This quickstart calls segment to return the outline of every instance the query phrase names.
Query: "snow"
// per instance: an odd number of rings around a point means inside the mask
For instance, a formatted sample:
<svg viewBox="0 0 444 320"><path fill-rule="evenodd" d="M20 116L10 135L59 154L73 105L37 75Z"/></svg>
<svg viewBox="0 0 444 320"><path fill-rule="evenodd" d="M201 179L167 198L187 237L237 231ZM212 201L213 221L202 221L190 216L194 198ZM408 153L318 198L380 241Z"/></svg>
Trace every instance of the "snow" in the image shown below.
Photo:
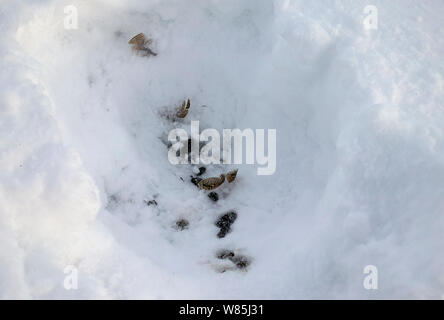
<svg viewBox="0 0 444 320"><path fill-rule="evenodd" d="M362 23L367 1L171 0L111 0L70 1L79 11L78 30L64 29L64 2L52 0L36 1L2 0L0 10L0 167L0 298L61 299L252 299L337 298L378 299L441 298L444 294L444 242L441 234L444 226L444 65L441 58L444 51L443 2L438 0L415 1L411 0L372 1L379 11L379 29L366 31ZM194 166L174 166L168 163L166 141L169 131L177 126L161 117L166 108L177 106L187 97L193 102L188 116L179 126L189 130L190 120L199 120L201 128L277 129L277 164L274 176L257 176L257 165L209 166L205 176L214 176L239 166L237 181L218 191L224 197L215 203L188 181ZM219 249L231 249L252 259L247 271L216 272L228 262L215 258ZM141 31L152 39L156 57L140 57L131 52L127 40ZM233 209L239 214L230 234L219 240L214 222L220 214ZM363 268L369 264L378 267L379 290L365 290ZM79 268L78 290L66 290L63 286L66 266ZM189 228L179 232L173 225L182 217L190 222ZM148 206L145 201L154 199L159 204Z"/></svg>

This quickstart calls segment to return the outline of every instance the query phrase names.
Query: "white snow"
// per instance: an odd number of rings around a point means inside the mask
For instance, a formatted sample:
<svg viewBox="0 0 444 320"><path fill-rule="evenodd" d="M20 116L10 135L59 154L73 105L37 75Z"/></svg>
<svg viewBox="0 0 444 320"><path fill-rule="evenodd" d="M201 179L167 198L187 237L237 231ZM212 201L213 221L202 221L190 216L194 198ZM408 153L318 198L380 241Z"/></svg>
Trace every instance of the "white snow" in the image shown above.
<svg viewBox="0 0 444 320"><path fill-rule="evenodd" d="M444 294L444 127L444 50L443 1L375 0L370 3L379 9L379 29L366 31L363 26L365 1L277 0L99 0L45 1L1 0L0 13L0 298L61 299L226 299L356 298L361 299L415 298L441 298ZM241 165L236 183L225 186L218 192L226 197L215 203L188 181L194 167L170 165L164 140L175 126L160 116L161 111L179 105L184 98L191 98L192 108L182 127L189 128L189 120L199 120L202 128L277 129L277 170L273 176L256 176L256 166ZM252 259L247 271L216 272L225 263L214 256L219 249L231 249ZM127 41L140 31L152 38L157 57L138 57L131 51ZM240 215L226 238L218 240L215 219L232 208ZM379 290L365 290L363 268L369 264L378 267ZM65 5L74 5L79 12L78 30L64 29ZM78 267L78 290L67 290L63 287L66 266ZM189 229L180 232L173 227L180 217L190 221ZM223 165L208 168L207 177L231 170ZM159 206L147 206L144 200L155 199Z"/></svg>

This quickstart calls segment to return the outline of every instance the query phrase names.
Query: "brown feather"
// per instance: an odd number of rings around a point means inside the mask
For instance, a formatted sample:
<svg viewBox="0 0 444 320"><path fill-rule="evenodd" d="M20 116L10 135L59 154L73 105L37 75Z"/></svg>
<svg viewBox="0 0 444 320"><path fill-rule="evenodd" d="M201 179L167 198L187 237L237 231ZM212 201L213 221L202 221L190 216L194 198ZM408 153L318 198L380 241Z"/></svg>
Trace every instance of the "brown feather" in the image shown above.
<svg viewBox="0 0 444 320"><path fill-rule="evenodd" d="M236 170L233 170L227 173L226 177L228 182L228 183L232 183L236 178L238 171L238 169L234 169Z"/></svg>
<svg viewBox="0 0 444 320"><path fill-rule="evenodd" d="M187 99L189 100L183 102L182 105L177 112L176 115L178 118L182 118L182 119L186 117L189 111L190 107L190 99Z"/></svg>
<svg viewBox="0 0 444 320"><path fill-rule="evenodd" d="M198 184L201 189L208 190L213 190L215 189L224 183L225 179L225 175L222 174L220 177L214 177L205 179L200 181L199 184Z"/></svg>

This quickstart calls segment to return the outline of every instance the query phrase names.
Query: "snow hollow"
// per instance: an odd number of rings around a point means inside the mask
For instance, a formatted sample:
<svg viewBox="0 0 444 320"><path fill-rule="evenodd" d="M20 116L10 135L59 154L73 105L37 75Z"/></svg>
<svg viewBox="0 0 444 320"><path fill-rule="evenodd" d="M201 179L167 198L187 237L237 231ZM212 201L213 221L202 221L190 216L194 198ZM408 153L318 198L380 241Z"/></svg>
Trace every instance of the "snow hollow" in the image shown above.
<svg viewBox="0 0 444 320"><path fill-rule="evenodd" d="M444 53L443 2L439 0L376 0L371 3L377 10L377 28L365 28L367 0L109 0L35 1L1 0L0 11L0 298L53 299L340 299L442 298L444 291L444 213ZM189 131L191 120L200 121L200 130L229 128L276 129L276 169L273 175L257 175L258 165L204 165L172 165L168 160L168 133L177 127ZM239 168L235 182L224 182L212 196L192 183L190 179L216 177ZM128 41L142 31L151 40L150 50L158 55L141 56L132 51ZM187 116L179 121L166 116L186 99L192 102ZM377 288L366 288L366 270L377 270ZM67 17L77 12L77 26L67 28Z"/></svg>

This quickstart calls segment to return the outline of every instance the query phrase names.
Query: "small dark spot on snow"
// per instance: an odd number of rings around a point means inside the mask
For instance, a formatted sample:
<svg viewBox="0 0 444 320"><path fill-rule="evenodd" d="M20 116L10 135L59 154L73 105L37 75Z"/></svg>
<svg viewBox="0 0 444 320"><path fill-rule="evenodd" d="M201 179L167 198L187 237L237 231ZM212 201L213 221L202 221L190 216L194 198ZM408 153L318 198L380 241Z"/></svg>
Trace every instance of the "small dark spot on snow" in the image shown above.
<svg viewBox="0 0 444 320"><path fill-rule="evenodd" d="M206 172L206 168L204 167L200 167L199 169L199 173L197 173L197 176L200 176Z"/></svg>
<svg viewBox="0 0 444 320"><path fill-rule="evenodd" d="M144 200L147 205L147 206L151 206L152 205L157 206L158 204L156 200L151 200L147 201L149 200Z"/></svg>
<svg viewBox="0 0 444 320"><path fill-rule="evenodd" d="M115 210L113 209L117 208L121 201L120 197L116 194L111 194L113 195L109 195L107 199L108 200L107 202L106 209L111 210Z"/></svg>
<svg viewBox="0 0 444 320"><path fill-rule="evenodd" d="M176 225L177 229L183 231L181 230L188 229L189 223L189 221L185 219L181 219L177 221L176 220Z"/></svg>
<svg viewBox="0 0 444 320"><path fill-rule="evenodd" d="M218 251L216 257L219 259L225 259L236 256L235 255L234 252L230 250L223 249L223 250Z"/></svg>
<svg viewBox="0 0 444 320"><path fill-rule="evenodd" d="M109 196L109 202L113 202L118 203L119 201L119 200L118 196L113 194L114 195Z"/></svg>
<svg viewBox="0 0 444 320"><path fill-rule="evenodd" d="M221 228L221 229L218 233L218 235L217 233L218 238L223 238L232 230L229 228Z"/></svg>
<svg viewBox="0 0 444 320"><path fill-rule="evenodd" d="M231 256L233 257L229 257L229 260L235 264L238 269L246 269L250 264L251 263L250 259L244 256Z"/></svg>
<svg viewBox="0 0 444 320"><path fill-rule="evenodd" d="M237 218L237 213L233 211L231 211L227 213L220 216L215 225L221 228L224 227L228 227L232 225L235 221Z"/></svg>
<svg viewBox="0 0 444 320"><path fill-rule="evenodd" d="M208 195L208 197L212 200L216 202L219 200L219 197L217 193L215 192L210 192Z"/></svg>
<svg viewBox="0 0 444 320"><path fill-rule="evenodd" d="M236 255L233 250L221 249L223 250L219 250L216 254L216 257L221 260L225 260L227 259L233 263L238 269L243 270L247 268L251 263L251 259L245 256L241 255Z"/></svg>
<svg viewBox="0 0 444 320"><path fill-rule="evenodd" d="M220 218L216 221L215 225L221 229L217 235L220 238L224 238L228 232L229 233L231 230L231 226L235 221L237 218L237 213L233 211L231 211L227 213L219 217Z"/></svg>
<svg viewBox="0 0 444 320"><path fill-rule="evenodd" d="M190 175L191 179L191 181L190 179L191 183L192 183L198 187L200 186L198 186L199 182L203 179L195 177L191 176Z"/></svg>

